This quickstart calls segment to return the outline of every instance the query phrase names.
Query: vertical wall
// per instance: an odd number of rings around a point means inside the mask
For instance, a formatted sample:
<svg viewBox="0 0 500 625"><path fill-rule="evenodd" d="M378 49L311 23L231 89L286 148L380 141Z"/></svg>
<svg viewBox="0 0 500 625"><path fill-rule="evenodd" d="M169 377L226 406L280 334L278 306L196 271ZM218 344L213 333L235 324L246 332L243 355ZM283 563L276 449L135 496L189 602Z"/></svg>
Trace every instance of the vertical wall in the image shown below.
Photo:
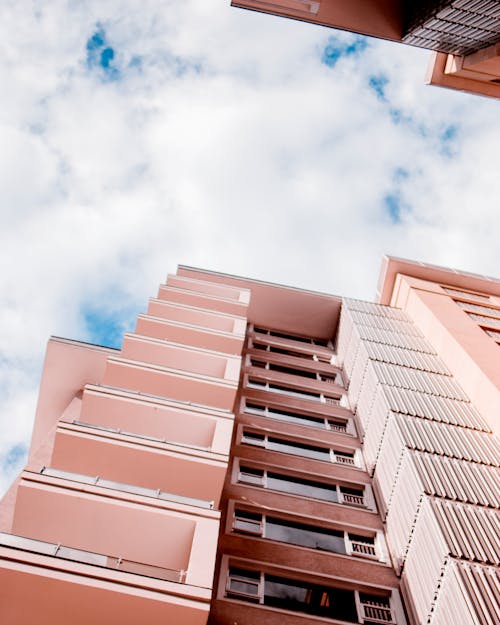
<svg viewBox="0 0 500 625"><path fill-rule="evenodd" d="M349 382L348 397L360 423L365 461L372 476L393 563L401 577L406 606L413 623L439 625L455 622L474 625L494 623L498 615L498 593L496 589L499 559L498 534L498 468L500 448L489 427L425 337L404 312L393 308L351 300L344 300L338 337L338 364L342 366ZM452 614L461 617L453 622Z"/></svg>

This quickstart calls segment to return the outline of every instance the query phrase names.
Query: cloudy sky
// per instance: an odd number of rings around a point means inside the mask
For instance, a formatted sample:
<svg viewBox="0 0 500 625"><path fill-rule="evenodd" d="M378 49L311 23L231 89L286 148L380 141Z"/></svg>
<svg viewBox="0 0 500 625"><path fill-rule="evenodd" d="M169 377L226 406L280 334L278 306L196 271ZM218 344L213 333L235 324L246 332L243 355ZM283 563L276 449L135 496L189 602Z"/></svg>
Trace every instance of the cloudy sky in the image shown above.
<svg viewBox="0 0 500 625"><path fill-rule="evenodd" d="M0 7L0 205L1 209L0 340L0 493L23 464L31 430L46 341L51 334L117 346L168 271L183 263L356 297L373 298L381 256L386 253L498 276L500 251L499 170L500 109L494 101L424 86L423 78L430 53L233 8L224 0L192 0L94 1L54 0L50 3L4 0Z"/></svg>

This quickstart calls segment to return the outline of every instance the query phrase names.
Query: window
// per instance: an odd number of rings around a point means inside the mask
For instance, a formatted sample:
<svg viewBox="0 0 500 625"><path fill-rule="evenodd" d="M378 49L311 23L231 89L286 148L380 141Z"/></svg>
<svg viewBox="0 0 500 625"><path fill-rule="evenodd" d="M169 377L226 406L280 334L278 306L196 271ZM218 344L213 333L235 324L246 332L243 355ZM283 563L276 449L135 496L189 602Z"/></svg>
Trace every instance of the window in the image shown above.
<svg viewBox="0 0 500 625"><path fill-rule="evenodd" d="M261 593L261 573L254 571L244 570L236 568L231 568L229 573L228 582L226 589L227 596L234 597L250 601L259 601Z"/></svg>
<svg viewBox="0 0 500 625"><path fill-rule="evenodd" d="M315 345L327 347L329 343L329 339L321 339L299 336L286 333L274 330L271 330L256 326L253 327L255 333L256 333L284 339L296 341L310 344Z"/></svg>
<svg viewBox="0 0 500 625"><path fill-rule="evenodd" d="M379 624L390 624L394 623L390 606L390 596L373 595L350 589L322 585L261 572L257 572L234 567L229 567L226 596L252 602L257 602L263 605L284 610L344 621L352 623Z"/></svg>
<svg viewBox="0 0 500 625"><path fill-rule="evenodd" d="M259 446L272 451L276 451L322 461L333 462L355 466L355 460L354 453L350 453L346 451L339 452L330 448L293 441L265 434L252 432L245 428L242 437L242 443L252 445Z"/></svg>
<svg viewBox="0 0 500 625"><path fill-rule="evenodd" d="M276 393L287 396L316 401L329 405L340 405L342 399L338 396L326 395L320 392L308 391L304 389L299 390L285 386L281 384L272 383L252 377L249 377L247 384L247 388L256 388Z"/></svg>
<svg viewBox="0 0 500 625"><path fill-rule="evenodd" d="M262 536L263 534L263 516L259 513L248 512L248 511L238 509L234 511L233 529L234 531L240 533L252 534Z"/></svg>
<svg viewBox="0 0 500 625"><path fill-rule="evenodd" d="M343 386L343 380L340 372L324 373L318 373L315 371L277 364L270 362L263 361L255 357L250 357L250 364L252 367L256 367L268 370L307 378L336 385Z"/></svg>
<svg viewBox="0 0 500 625"><path fill-rule="evenodd" d="M261 514L235 509L234 515L233 530L238 533L254 534L270 540L334 553L347 554L346 541L347 535L342 531L327 529Z"/></svg>
<svg viewBox="0 0 500 625"><path fill-rule="evenodd" d="M347 433L348 425L348 419L324 417L309 415L293 411L278 409L246 400L245 405L244 412L262 415L274 419L292 423L334 431L342 433Z"/></svg>
<svg viewBox="0 0 500 625"><path fill-rule="evenodd" d="M238 476L238 482L288 494L301 496L333 503L341 503L354 506L366 507L363 488L349 487L296 477L260 469L255 469L241 464Z"/></svg>

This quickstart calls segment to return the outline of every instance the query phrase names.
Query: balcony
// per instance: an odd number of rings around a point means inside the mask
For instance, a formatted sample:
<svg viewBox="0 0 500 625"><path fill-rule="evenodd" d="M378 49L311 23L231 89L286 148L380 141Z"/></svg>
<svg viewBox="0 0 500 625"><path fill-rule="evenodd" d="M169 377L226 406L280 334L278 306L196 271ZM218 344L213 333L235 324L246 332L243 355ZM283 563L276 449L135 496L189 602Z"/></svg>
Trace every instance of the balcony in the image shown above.
<svg viewBox="0 0 500 625"><path fill-rule="evenodd" d="M19 486L11 533L17 535L82 551L109 556L147 567L153 572L157 569L184 572L179 578L183 583L211 588L219 522L219 513L211 509L209 502L196 501L186 498L99 478L46 469L42 474L23 472ZM144 574L136 567L137 574Z"/></svg>
<svg viewBox="0 0 500 625"><path fill-rule="evenodd" d="M405 625L405 620L397 590L397 579L392 580L392 587L379 588L377 583L366 585L357 580L338 580L331 576L324 580L301 576L296 572L292 575L290 569L282 569L271 564L250 562L226 556L222 561L221 580L217 596L213 602L212 613L215 622L221 625L237 622L264 622L269 625L277 625L284 622L291 625L298 625L308 619L324 623L379 625Z"/></svg>
<svg viewBox="0 0 500 625"><path fill-rule="evenodd" d="M371 491L368 496L369 487L365 485L354 485L350 486L325 481L299 477L288 473L282 473L262 468L256 468L241 462L237 475L237 482L291 495L300 496L310 499L316 499L330 503L344 504L348 506L376 511Z"/></svg>
<svg viewBox="0 0 500 625"><path fill-rule="evenodd" d="M268 402L258 402L249 398L245 398L242 408L243 413L261 416L266 418L284 422L299 426L304 426L341 434L346 434L352 436L356 436L356 430L352 418L327 416L283 408L278 402L266 401Z"/></svg>
<svg viewBox="0 0 500 625"><path fill-rule="evenodd" d="M73 416L90 427L107 428L118 433L134 433L135 436L177 445L197 448L217 454L229 455L234 417L231 413L208 409L172 400L163 400L104 386L87 385L84 391L80 413Z"/></svg>
<svg viewBox="0 0 500 625"><path fill-rule="evenodd" d="M182 345L169 343L135 335L125 334L121 357L109 358L102 383L107 386L126 389L160 397L200 404L216 408L231 410L236 396L241 361L240 357L206 350L194 349Z"/></svg>
<svg viewBox="0 0 500 625"><path fill-rule="evenodd" d="M142 497L150 497L161 500L201 508L210 509L214 509L214 502L169 492L165 492L160 489L153 489L132 484L114 481L96 476L87 475L53 468L44 467L39 473L52 478L58 478L82 484L87 484L101 488L105 488L138 495Z"/></svg>
<svg viewBox="0 0 500 625"><path fill-rule="evenodd" d="M235 333L231 330L225 331L189 324L186 320L180 321L145 315L139 315L136 326L136 333L141 335L204 349L214 350L231 354L240 354L242 349L244 340L244 323L243 332ZM233 327L235 323L227 317L230 322Z"/></svg>
<svg viewBox="0 0 500 625"><path fill-rule="evenodd" d="M256 446L269 450L321 461L361 468L361 454L356 450L340 450L311 443L310 441L298 441L287 438L282 438L270 434L252 431L245 427L240 437L243 444Z"/></svg>
<svg viewBox="0 0 500 625"><path fill-rule="evenodd" d="M55 557L71 561L125 572L161 580L184 583L186 571L182 570L176 570L134 562L121 558L73 548L59 544L46 542L6 533L0 532L0 546L9 547L43 555Z"/></svg>
<svg viewBox="0 0 500 625"><path fill-rule="evenodd" d="M245 317L216 312L191 306L186 306L177 304L162 300L150 298L146 315L170 321L175 321L210 330L226 333L233 334L244 337L246 332L246 319Z"/></svg>
<svg viewBox="0 0 500 625"><path fill-rule="evenodd" d="M168 275L167 284L160 287L157 299L173 303L239 316L245 317L250 299L250 291L194 279L181 276Z"/></svg>
<svg viewBox="0 0 500 625"><path fill-rule="evenodd" d="M337 388L330 391L323 391L322 389L314 390L307 390L313 388L314 384L308 385L304 383L290 385L285 382L269 380L258 375L251 374L247 376L246 388L259 390L277 394L296 399L316 402L330 407L337 406L341 406L344 402L341 389L336 392Z"/></svg>
<svg viewBox="0 0 500 625"><path fill-rule="evenodd" d="M135 485L141 490L156 492L162 492L185 496L186 500L207 500L218 504L224 483L228 457L215 454L201 448L184 446L129 432L123 432L107 427L77 421L73 423L60 423L56 432L50 467L66 472L94 476L100 476L106 480Z"/></svg>
<svg viewBox="0 0 500 625"><path fill-rule="evenodd" d="M291 518L273 516L272 512L264 513L260 511L243 509L236 504L236 507L231 506L233 517L231 529L234 533L262 538L263 539L335 554L346 555L372 560L382 560L382 555L377 548L377 541L381 539L375 534L361 536L345 531L312 524L313 520L308 523Z"/></svg>
<svg viewBox="0 0 500 625"><path fill-rule="evenodd" d="M154 625L175 622L192 625L207 625L218 530L218 513L209 509L198 508L197 514L188 514L181 509L196 510L191 506L151 499L130 493L114 491L47 475L35 475L24 472L18 489L16 507L11 532L0 534L0 584L1 588L0 619L2 623L36 623L40 625L66 625L69 618L72 625L107 625L118 622L129 625L145 622Z"/></svg>

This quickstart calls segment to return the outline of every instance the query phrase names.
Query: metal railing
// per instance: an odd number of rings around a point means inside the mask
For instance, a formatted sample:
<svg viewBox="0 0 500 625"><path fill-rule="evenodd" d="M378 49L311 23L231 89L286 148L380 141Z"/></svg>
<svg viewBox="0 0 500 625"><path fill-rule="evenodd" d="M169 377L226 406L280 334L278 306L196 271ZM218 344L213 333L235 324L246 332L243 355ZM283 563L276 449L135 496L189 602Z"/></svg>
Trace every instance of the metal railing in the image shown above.
<svg viewBox="0 0 500 625"><path fill-rule="evenodd" d="M365 506L364 497L361 495L357 495L346 493L341 491L340 494L341 503L350 504L348 505Z"/></svg>
<svg viewBox="0 0 500 625"><path fill-rule="evenodd" d="M371 543L361 542L362 541L349 540L352 551L352 553L371 557L377 557L375 545Z"/></svg>
<svg viewBox="0 0 500 625"><path fill-rule="evenodd" d="M376 600L366 600L361 601L362 614L363 622L368 619L370 623L375 623L385 625L391 625L395 623L392 616L392 612L389 606L387 600L376 601Z"/></svg>
<svg viewBox="0 0 500 625"><path fill-rule="evenodd" d="M95 429L126 436L133 437L155 442L189 448L206 451L210 451L210 447L206 446L201 446L194 444L190 444L182 443L159 437L155 437L148 435L123 430L109 426L105 426L82 421L77 420L73 420L72 424L77 426Z"/></svg>
<svg viewBox="0 0 500 625"><path fill-rule="evenodd" d="M91 476L45 467L39 473L52 477L60 478L81 483L112 489L139 495L198 507L210 509L214 509L214 502L161 491L160 489L152 489L104 479L98 476Z"/></svg>
<svg viewBox="0 0 500 625"><path fill-rule="evenodd" d="M7 533L0 533L0 545L13 548L45 555L76 562L124 572L162 580L180 583L185 583L186 571L157 566L133 561L127 559L74 548L59 544L42 541Z"/></svg>

